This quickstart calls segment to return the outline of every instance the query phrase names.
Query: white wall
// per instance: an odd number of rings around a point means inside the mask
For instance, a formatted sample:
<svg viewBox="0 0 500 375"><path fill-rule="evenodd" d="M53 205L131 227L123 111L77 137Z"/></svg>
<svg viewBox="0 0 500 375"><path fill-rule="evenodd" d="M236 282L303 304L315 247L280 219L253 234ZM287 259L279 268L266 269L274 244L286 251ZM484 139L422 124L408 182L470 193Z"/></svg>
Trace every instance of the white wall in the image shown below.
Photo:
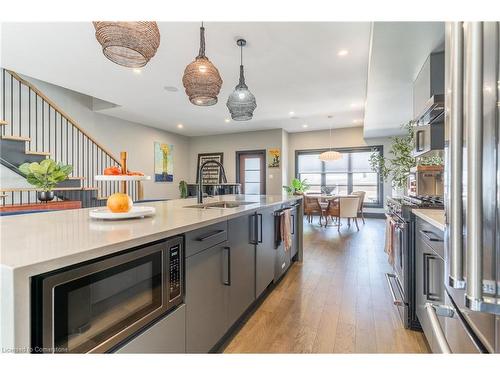
<svg viewBox="0 0 500 375"><path fill-rule="evenodd" d="M332 129L331 142L330 144L329 130L319 131L312 131L289 134L288 157L289 161L288 166L288 174L291 178L295 176L295 150L301 150L313 149L333 147L331 148L371 146L380 145L384 147L384 156L387 156L390 146L390 139L386 137L382 138L376 138L364 139L362 126L354 128ZM387 196L391 196L392 192L391 182L389 181L384 183L384 204ZM367 209L367 212L380 212L384 209Z"/></svg>
<svg viewBox="0 0 500 375"><path fill-rule="evenodd" d="M184 136L171 133L154 128L108 116L92 111L92 97L28 77L22 77L33 84L70 116L90 135L110 151L118 159L121 151L128 151L128 166L130 170L142 171L147 175L154 176L154 145L155 141L174 145L174 181L170 183L156 183L152 180L144 182L144 199L165 198L179 198L178 181L188 179L189 157L189 138ZM13 187L7 186L2 176L2 188Z"/></svg>
<svg viewBox="0 0 500 375"><path fill-rule="evenodd" d="M236 182L236 151L261 150L266 150L270 148L278 148L282 149L283 133L282 129L273 129L275 130L258 131L207 136L194 137L190 138L190 149L189 178L188 182L194 183L196 179L197 156L199 153L220 152L224 152L223 163L226 171L226 175L229 182ZM267 168L267 159L266 162L266 194L281 194L282 190L282 180L283 162L279 168Z"/></svg>

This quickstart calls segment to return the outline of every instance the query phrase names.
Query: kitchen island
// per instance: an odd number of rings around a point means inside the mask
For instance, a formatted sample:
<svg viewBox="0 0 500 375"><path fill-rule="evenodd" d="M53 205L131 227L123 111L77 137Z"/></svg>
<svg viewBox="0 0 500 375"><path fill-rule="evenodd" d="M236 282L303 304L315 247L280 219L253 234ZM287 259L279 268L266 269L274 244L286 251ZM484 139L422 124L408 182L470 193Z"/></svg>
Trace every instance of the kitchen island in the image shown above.
<svg viewBox="0 0 500 375"><path fill-rule="evenodd" d="M89 209L84 209L6 217L0 219L1 237L1 291L2 295L1 318L1 345L4 350L24 351L31 346L33 316L30 315L35 307L32 302L32 280L35 276L73 267L99 259L103 259L173 237L186 238L184 254L186 258L186 302L196 292L189 293L195 282L204 285L204 280L190 281L190 261L200 254L208 254L200 247L202 242L209 244L219 237L221 241L231 241L231 259L238 260L239 246L254 249L253 262L247 267L256 267L256 273L253 277L256 286L252 286L255 301L262 293L262 287L259 283L259 267L275 268L275 258L259 258L259 244L267 243L269 249L274 243L274 222L269 221L275 210L298 203L293 231L297 234L297 253L294 259L302 261L302 215L301 196L273 195L259 196L227 195L205 200L207 202L230 201L244 201L248 204L230 208L198 208L188 207L196 204L196 199L189 199L147 203L155 208L156 216L140 219L117 221L102 221L89 218ZM261 228L255 239L255 243L248 238L248 223L254 228ZM209 235L193 236L205 228L223 226ZM239 271L227 276L229 280L233 279L237 286ZM231 316L231 326L240 315L241 308ZM223 250L230 247L221 243L215 243ZM192 349L192 351L206 351L208 347ZM259 260L266 262L273 264L259 264ZM221 237L224 229L226 238ZM230 311L232 306L226 306Z"/></svg>

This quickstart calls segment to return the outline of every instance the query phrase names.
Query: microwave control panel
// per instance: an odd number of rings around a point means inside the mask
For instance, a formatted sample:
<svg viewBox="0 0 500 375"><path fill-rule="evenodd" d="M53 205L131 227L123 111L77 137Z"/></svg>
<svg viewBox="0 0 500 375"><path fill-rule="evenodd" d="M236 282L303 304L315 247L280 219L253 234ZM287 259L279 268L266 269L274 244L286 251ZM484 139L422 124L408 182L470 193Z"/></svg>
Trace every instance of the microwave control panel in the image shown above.
<svg viewBox="0 0 500 375"><path fill-rule="evenodd" d="M182 275L181 268L182 268L181 261L181 248L179 244L172 246L169 250L169 301L173 300L181 295L181 279Z"/></svg>

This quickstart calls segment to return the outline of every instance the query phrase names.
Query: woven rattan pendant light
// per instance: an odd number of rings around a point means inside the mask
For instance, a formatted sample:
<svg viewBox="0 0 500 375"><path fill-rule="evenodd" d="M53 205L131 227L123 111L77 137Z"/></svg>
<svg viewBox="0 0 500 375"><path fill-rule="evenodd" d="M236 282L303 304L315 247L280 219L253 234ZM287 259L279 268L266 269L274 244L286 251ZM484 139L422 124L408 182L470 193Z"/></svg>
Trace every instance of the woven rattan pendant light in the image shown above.
<svg viewBox="0 0 500 375"><path fill-rule="evenodd" d="M218 70L205 55L205 42L204 27L202 22L200 29L200 47L198 56L185 69L183 79L182 79L186 94L187 94L191 103L200 106L208 106L216 104L218 100L217 96L221 90L222 80Z"/></svg>
<svg viewBox="0 0 500 375"><path fill-rule="evenodd" d="M110 60L119 65L131 68L140 68L146 65L155 54L160 44L160 33L156 22L148 22L144 21L132 22L118 22L96 21L93 24L95 28L97 41L101 44L104 55Z"/></svg>
<svg viewBox="0 0 500 375"><path fill-rule="evenodd" d="M332 129L330 124L330 133L329 135L330 147L329 151L324 152L319 155L319 159L323 161L333 161L342 159L342 154L336 151L333 151L331 145L331 137Z"/></svg>
<svg viewBox="0 0 500 375"><path fill-rule="evenodd" d="M231 114L232 119L236 121L246 121L252 119L254 110L257 106L255 96L249 91L244 79L244 69L242 59L242 50L246 43L245 39L238 39L237 44L240 48L240 72L239 83L229 97L226 104Z"/></svg>

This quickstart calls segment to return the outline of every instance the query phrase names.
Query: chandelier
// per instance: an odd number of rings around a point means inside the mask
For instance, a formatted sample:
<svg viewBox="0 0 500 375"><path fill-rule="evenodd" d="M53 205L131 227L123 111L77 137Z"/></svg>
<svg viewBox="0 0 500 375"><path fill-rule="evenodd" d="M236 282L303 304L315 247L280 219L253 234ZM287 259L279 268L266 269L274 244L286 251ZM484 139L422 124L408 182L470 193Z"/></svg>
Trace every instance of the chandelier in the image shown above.
<svg viewBox="0 0 500 375"><path fill-rule="evenodd" d="M133 22L118 22L94 21L95 34L97 41L101 44L103 53L111 61L122 66L133 68L140 68L146 65L155 54L160 44L160 33L156 22L147 22L143 21Z"/></svg>
<svg viewBox="0 0 500 375"><path fill-rule="evenodd" d="M319 155L319 159L323 161L333 161L342 159L342 154L336 151L333 151L331 145L331 134L332 130L330 124L330 134L329 132L330 147L329 151L324 152Z"/></svg>
<svg viewBox="0 0 500 375"><path fill-rule="evenodd" d="M246 40L242 39L238 39L237 44L240 48L240 72L239 83L229 97L226 104L231 114L232 119L238 121L246 121L252 119L254 110L257 107L254 95L249 91L247 86L245 83L243 62L242 61L242 49L246 44Z"/></svg>
<svg viewBox="0 0 500 375"><path fill-rule="evenodd" d="M191 103L201 106L208 106L216 104L218 100L217 97L221 89L222 81L218 70L205 55L205 39L203 22L200 28L200 47L198 56L185 69L182 81L185 88L185 91L188 96Z"/></svg>

